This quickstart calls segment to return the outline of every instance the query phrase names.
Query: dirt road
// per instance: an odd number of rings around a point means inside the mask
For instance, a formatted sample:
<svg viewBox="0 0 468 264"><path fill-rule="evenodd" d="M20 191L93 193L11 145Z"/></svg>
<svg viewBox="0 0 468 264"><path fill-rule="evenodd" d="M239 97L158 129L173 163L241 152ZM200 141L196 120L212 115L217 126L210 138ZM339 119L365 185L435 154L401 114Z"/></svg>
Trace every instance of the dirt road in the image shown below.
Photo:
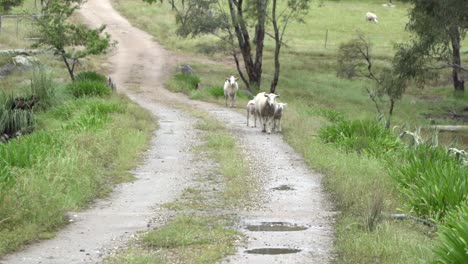
<svg viewBox="0 0 468 264"><path fill-rule="evenodd" d="M151 36L133 27L112 8L109 0L90 0L80 11L87 22L94 27L105 24L113 39L118 40L118 45L110 59L112 76L117 85L117 89L159 117L160 128L152 141L151 148L146 154L144 164L134 170L138 180L133 183L123 184L108 199L98 202L89 210L72 214L74 222L58 234L56 238L32 245L24 251L5 257L0 263L94 263L103 259L108 251L123 244L135 231L148 229L147 223L154 219L153 227L163 224L169 213L159 206L175 199L190 182L196 172L203 168L194 160L187 148L198 142L193 130L194 119L171 106L171 102L178 102L210 112L212 116L223 121L237 139L239 146L249 153L251 170L261 183L261 209L237 212L241 220L238 227L248 238L247 244L239 247L237 254L224 259L223 263L328 263L332 259L333 229L333 212L320 184L321 176L310 171L299 156L283 141L280 134L267 135L256 129L246 128L244 116L221 106L190 100L181 95L171 93L163 88L163 83L174 60L168 52L154 41ZM132 91L131 87L139 87Z"/></svg>

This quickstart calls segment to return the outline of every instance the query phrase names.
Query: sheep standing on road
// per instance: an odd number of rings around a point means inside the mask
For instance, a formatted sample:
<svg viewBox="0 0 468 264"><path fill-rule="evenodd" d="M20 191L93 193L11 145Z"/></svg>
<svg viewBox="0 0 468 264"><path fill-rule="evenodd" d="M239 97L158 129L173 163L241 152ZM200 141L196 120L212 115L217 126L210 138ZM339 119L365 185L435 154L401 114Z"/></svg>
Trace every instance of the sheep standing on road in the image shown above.
<svg viewBox="0 0 468 264"><path fill-rule="evenodd" d="M374 23L378 23L377 15L373 13L369 12L367 12L366 15L366 21L372 22Z"/></svg>
<svg viewBox="0 0 468 264"><path fill-rule="evenodd" d="M235 107L236 96L238 89L237 78L233 76L227 77L224 85L224 94L226 101L226 106L227 108L228 104L227 102L229 98L230 103L230 107Z"/></svg>
<svg viewBox="0 0 468 264"><path fill-rule="evenodd" d="M263 92L256 95L254 99L255 103L256 111L257 115L260 119L260 123L262 127L262 132L266 132L266 133L270 134L273 127L273 119L275 111L276 98L280 96L273 93L267 93Z"/></svg>
<svg viewBox="0 0 468 264"><path fill-rule="evenodd" d="M249 126L249 122L251 118L250 116L253 116L254 120L254 125L251 125L251 127L256 127L257 117L256 111L255 102L254 100L250 100L247 104L247 108L246 106L247 112L247 126Z"/></svg>
<svg viewBox="0 0 468 264"><path fill-rule="evenodd" d="M281 121L284 109L287 104L285 103L276 103L275 106L274 118L274 123L273 127L274 131L278 132L282 132Z"/></svg>

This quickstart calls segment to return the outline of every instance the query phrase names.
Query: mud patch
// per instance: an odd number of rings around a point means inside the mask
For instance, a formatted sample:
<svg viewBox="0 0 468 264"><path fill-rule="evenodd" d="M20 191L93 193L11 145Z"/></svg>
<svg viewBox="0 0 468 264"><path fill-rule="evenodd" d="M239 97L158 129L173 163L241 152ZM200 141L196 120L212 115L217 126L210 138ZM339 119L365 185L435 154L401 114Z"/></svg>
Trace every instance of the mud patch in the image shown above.
<svg viewBox="0 0 468 264"><path fill-rule="evenodd" d="M308 229L307 227L294 224L286 222L262 222L261 224L257 225L248 225L246 228L247 230L255 232L285 232L298 231L302 231Z"/></svg>
<svg viewBox="0 0 468 264"><path fill-rule="evenodd" d="M283 191L287 191L296 190L296 189L289 185L280 185L280 186L272 188L272 190Z"/></svg>
<svg viewBox="0 0 468 264"><path fill-rule="evenodd" d="M258 248L256 249L246 250L245 253L250 254L273 255L290 254L292 254L297 253L302 251L301 249L287 248Z"/></svg>

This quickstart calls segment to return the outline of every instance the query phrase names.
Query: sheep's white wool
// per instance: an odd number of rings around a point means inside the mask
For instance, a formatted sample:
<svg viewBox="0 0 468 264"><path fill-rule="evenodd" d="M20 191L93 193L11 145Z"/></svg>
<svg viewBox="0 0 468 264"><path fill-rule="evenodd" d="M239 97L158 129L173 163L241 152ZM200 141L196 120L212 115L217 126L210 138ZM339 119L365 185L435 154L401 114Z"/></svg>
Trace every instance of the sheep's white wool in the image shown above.
<svg viewBox="0 0 468 264"><path fill-rule="evenodd" d="M230 103L230 107L235 107L236 96L238 89L237 78L233 76L227 77L224 85L224 94L226 101L226 107L228 106L227 102L229 98Z"/></svg>
<svg viewBox="0 0 468 264"><path fill-rule="evenodd" d="M249 126L250 121L251 117L249 116L253 116L254 120L254 124L250 126L252 127L256 127L257 118L256 111L255 102L254 100L250 100L247 104L246 108L247 112L247 126Z"/></svg>
<svg viewBox="0 0 468 264"><path fill-rule="evenodd" d="M282 132L281 121L284 109L287 104L285 103L276 103L275 106L274 119L273 130L278 132Z"/></svg>
<svg viewBox="0 0 468 264"><path fill-rule="evenodd" d="M366 20L374 23L378 23L378 19L376 14L369 12L367 12L366 15Z"/></svg>
<svg viewBox="0 0 468 264"><path fill-rule="evenodd" d="M263 92L256 95L254 99L255 103L256 111L257 115L260 119L260 123L262 127L262 132L266 132L269 134L271 133L273 126L273 119L275 110L275 106L276 98L280 96L272 93L267 93Z"/></svg>

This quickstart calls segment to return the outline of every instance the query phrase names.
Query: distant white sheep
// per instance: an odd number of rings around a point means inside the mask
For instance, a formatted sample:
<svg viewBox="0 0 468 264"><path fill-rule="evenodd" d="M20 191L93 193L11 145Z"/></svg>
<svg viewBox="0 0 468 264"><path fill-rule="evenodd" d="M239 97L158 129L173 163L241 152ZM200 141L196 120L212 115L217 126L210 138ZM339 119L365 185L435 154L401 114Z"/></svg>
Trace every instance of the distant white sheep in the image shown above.
<svg viewBox="0 0 468 264"><path fill-rule="evenodd" d="M258 117L259 117L262 128L262 132L271 133L273 126L273 119L275 111L276 98L280 96L273 93L267 93L263 92L256 95L254 99L255 103L256 111Z"/></svg>
<svg viewBox="0 0 468 264"><path fill-rule="evenodd" d="M275 106L274 118L274 123L273 127L274 131L278 132L282 132L281 121L284 109L287 104L288 103L276 103Z"/></svg>
<svg viewBox="0 0 468 264"><path fill-rule="evenodd" d="M249 122L251 118L252 115L254 119L254 125L250 126L252 127L256 127L257 117L256 111L255 102L254 100L250 100L247 104L246 108L247 112L247 126L249 126Z"/></svg>
<svg viewBox="0 0 468 264"><path fill-rule="evenodd" d="M226 106L227 108L228 104L227 102L229 98L230 103L230 107L235 107L236 96L238 89L237 78L233 76L227 77L224 85L224 94L226 101Z"/></svg>
<svg viewBox="0 0 468 264"><path fill-rule="evenodd" d="M366 15L366 21L372 22L374 23L378 23L378 19L376 14L369 12L367 12Z"/></svg>

